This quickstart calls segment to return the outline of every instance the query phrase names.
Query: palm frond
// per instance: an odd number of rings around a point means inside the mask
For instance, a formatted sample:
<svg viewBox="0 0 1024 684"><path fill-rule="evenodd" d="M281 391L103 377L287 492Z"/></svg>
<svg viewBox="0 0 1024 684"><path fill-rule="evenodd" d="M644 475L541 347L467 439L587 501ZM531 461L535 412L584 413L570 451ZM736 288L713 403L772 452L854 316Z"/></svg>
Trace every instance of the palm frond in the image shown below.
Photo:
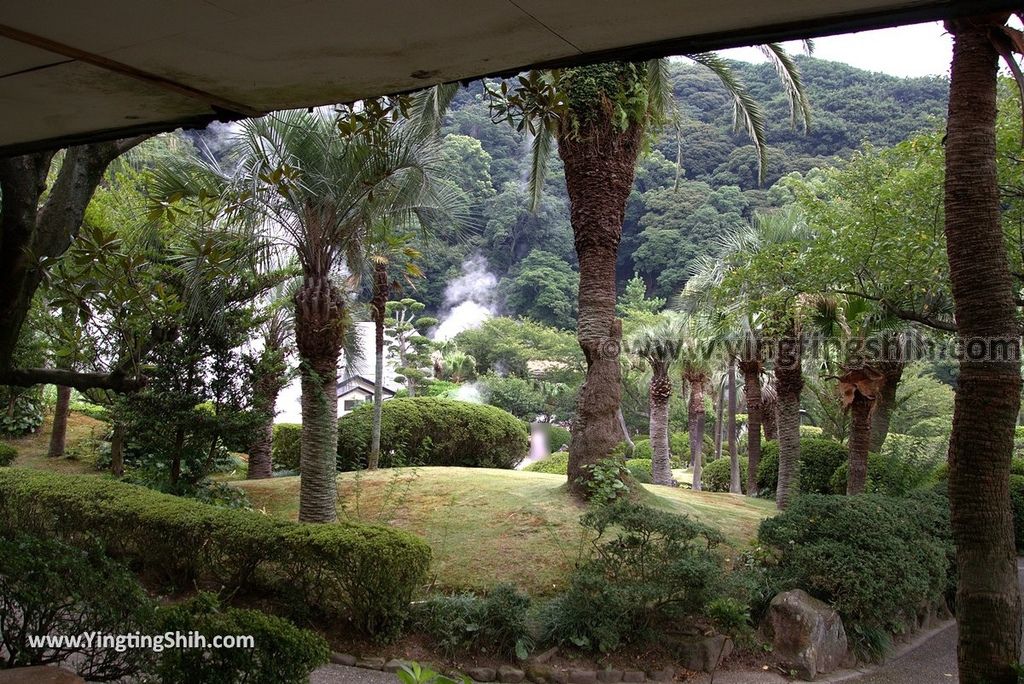
<svg viewBox="0 0 1024 684"><path fill-rule="evenodd" d="M789 103L791 124L795 129L800 124L806 133L810 125L811 115L810 105L806 96L799 68L793 59L779 43L769 43L758 47L775 69L776 73L782 84Z"/></svg>
<svg viewBox="0 0 1024 684"><path fill-rule="evenodd" d="M437 85L414 94L410 119L417 132L425 135L434 134L440 129L450 104L458 92L459 82L451 82Z"/></svg>
<svg viewBox="0 0 1024 684"><path fill-rule="evenodd" d="M536 213L540 204L547 175L548 164L553 150L553 144L556 134L546 124L539 127L531 143L531 163L528 181L528 190L530 197L530 210Z"/></svg>

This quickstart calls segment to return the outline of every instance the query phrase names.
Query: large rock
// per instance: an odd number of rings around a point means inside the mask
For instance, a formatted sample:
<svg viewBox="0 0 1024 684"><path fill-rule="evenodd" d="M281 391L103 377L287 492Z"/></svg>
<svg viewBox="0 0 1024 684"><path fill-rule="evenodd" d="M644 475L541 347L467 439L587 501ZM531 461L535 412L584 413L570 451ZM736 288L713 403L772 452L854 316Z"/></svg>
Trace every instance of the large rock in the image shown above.
<svg viewBox="0 0 1024 684"><path fill-rule="evenodd" d="M678 663L687 670L702 672L714 672L733 651L733 643L731 639L723 635L702 636L698 635L680 638L675 645L675 653Z"/></svg>
<svg viewBox="0 0 1024 684"><path fill-rule="evenodd" d="M802 590L782 592L773 598L762 625L762 631L766 639L772 643L775 653L785 667L794 671L801 679L812 680L820 674L828 673L840 668L848 649L847 637L839 614L827 604L812 597Z"/></svg>

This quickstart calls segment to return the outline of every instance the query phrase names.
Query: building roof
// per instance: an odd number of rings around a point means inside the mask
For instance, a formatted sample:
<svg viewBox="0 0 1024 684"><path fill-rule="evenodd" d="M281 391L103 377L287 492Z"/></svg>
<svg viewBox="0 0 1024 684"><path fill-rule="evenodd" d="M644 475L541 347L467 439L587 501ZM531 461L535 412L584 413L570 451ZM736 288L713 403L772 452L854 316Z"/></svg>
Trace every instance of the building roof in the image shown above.
<svg viewBox="0 0 1024 684"><path fill-rule="evenodd" d="M360 389L371 394L373 393L375 384L373 379L360 375L350 376L338 383L336 396L340 398L354 389ZM383 389L383 397L388 398L395 396L396 391L384 384Z"/></svg>
<svg viewBox="0 0 1024 684"><path fill-rule="evenodd" d="M726 0L712 4L702 0L401 0L373 3L336 0L95 0L89 2L4 2L0 8L0 155L185 126L256 115L273 110L343 102L415 89L438 83L517 71L528 66L564 65L619 57L644 58L924 21L957 13L1016 8L1020 0Z"/></svg>

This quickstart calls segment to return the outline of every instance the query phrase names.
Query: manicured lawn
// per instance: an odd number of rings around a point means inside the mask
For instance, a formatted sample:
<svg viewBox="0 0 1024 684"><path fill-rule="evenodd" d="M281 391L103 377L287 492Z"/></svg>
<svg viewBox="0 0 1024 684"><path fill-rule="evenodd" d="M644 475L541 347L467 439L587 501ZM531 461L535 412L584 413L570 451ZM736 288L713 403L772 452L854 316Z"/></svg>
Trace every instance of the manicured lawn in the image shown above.
<svg viewBox="0 0 1024 684"><path fill-rule="evenodd" d="M86 455L79 459L75 453L75 448L92 438L102 438L108 428L107 424L80 413L71 412L68 421L66 441L66 458L50 459L48 455L52 419L52 415L47 415L43 423L35 433L15 439L4 439L0 441L15 447L19 454L12 465L21 467L43 469L61 473L96 474L92 455Z"/></svg>
<svg viewBox="0 0 1024 684"><path fill-rule="evenodd" d="M585 509L568 496L563 475L488 469L454 468L420 468L377 471L373 473L345 473L338 476L339 504L348 518L392 524L423 536L433 548L436 588L447 590L485 590L497 582L511 581L536 595L550 593L560 585L578 557L585 540L577 521ZM743 548L755 534L760 521L774 512L774 502L723 494L647 486L646 504L674 512L687 513L721 530L735 547ZM295 477L234 483L247 492L254 506L270 514L294 519L297 515L299 478Z"/></svg>

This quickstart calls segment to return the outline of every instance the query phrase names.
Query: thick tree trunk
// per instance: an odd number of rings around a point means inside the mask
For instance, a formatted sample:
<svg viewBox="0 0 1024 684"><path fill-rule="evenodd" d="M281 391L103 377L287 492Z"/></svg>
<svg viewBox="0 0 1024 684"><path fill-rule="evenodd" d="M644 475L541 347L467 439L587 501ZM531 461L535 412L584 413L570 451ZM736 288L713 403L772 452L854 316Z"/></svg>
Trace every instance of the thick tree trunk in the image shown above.
<svg viewBox="0 0 1024 684"><path fill-rule="evenodd" d="M871 421L869 451L879 453L888 433L892 413L895 407L897 390L905 367L905 361L882 361L874 364L883 374L884 382L879 391L874 406Z"/></svg>
<svg viewBox="0 0 1024 684"><path fill-rule="evenodd" d="M64 456L66 441L67 424L70 410L71 387L57 386L57 395L48 454L49 458L60 458Z"/></svg>
<svg viewBox="0 0 1024 684"><path fill-rule="evenodd" d="M791 328L790 333L780 341L780 346L774 368L777 390L777 421L779 452L779 466L776 502L779 510L787 507L796 490L800 455L800 397L803 386L801 361L802 353L802 341Z"/></svg>
<svg viewBox="0 0 1024 684"><path fill-rule="evenodd" d="M703 462L703 443L705 427L704 387L705 379L690 379L691 388L688 409L690 449L690 455L692 467L692 489L698 491L702 489L701 481Z"/></svg>
<svg viewBox="0 0 1024 684"><path fill-rule="evenodd" d="M279 345L266 336L264 340L265 346L260 370L263 374L255 379L253 403L256 410L262 414L263 422L256 430L252 442L247 449L249 457L247 475L247 479L264 479L272 476L273 466L272 455L274 418L276 414L276 404L279 393L285 384L285 366Z"/></svg>
<svg viewBox="0 0 1024 684"><path fill-rule="evenodd" d="M263 479L271 477L273 468L272 459L273 429L273 415L258 427L252 443L249 445L247 479Z"/></svg>
<svg viewBox="0 0 1024 684"><path fill-rule="evenodd" d="M587 375L579 394L569 451L568 478L570 490L579 497L586 497L589 474L587 467L606 459L621 440L616 414L621 402L621 378L618 358L621 344L621 323L615 316L616 294L616 263L626 202L632 188L636 161L643 137L641 126L631 124L624 130L618 129L610 108L594 111L590 121L571 131L569 126L559 135L558 146L563 163L571 209L571 221L580 269L578 318L578 339L587 363Z"/></svg>
<svg viewBox="0 0 1024 684"><path fill-rule="evenodd" d="M382 417L383 387L384 331L384 321L386 310L388 287L388 279L386 267L382 264L376 264L374 274L374 292L371 304L375 329L375 373L374 396L371 438L371 448L367 463L367 470L375 470L379 466Z"/></svg>
<svg viewBox="0 0 1024 684"><path fill-rule="evenodd" d="M714 395L715 424L714 431L714 456L716 460L722 458L722 447L724 439L724 416L725 396L726 388L724 382L719 384L718 390Z"/></svg>
<svg viewBox="0 0 1024 684"><path fill-rule="evenodd" d="M119 478L124 475L124 453L125 429L123 424L115 420L112 431L111 444L111 472L113 476Z"/></svg>
<svg viewBox="0 0 1024 684"><path fill-rule="evenodd" d="M728 411L728 445L730 460L730 493L742 494L741 473L737 447L736 420L737 405L736 388L736 363L735 358L730 358L728 372L728 392L729 396Z"/></svg>
<svg viewBox="0 0 1024 684"><path fill-rule="evenodd" d="M850 405L851 421L851 430L849 440L849 461L847 487L847 495L854 495L864 493L866 484L867 472L867 462L871 436L872 407L873 401L859 391L855 390L853 401Z"/></svg>
<svg viewBox="0 0 1024 684"><path fill-rule="evenodd" d="M652 449L652 480L655 484L664 485L671 485L673 480L671 470L669 446L668 423L669 402L672 394L672 383L668 376L667 364L655 366L650 386L649 396L650 410L649 416L650 420L649 430Z"/></svg>
<svg viewBox="0 0 1024 684"><path fill-rule="evenodd" d="M337 518L337 369L344 332L344 298L326 276L307 275L296 297L296 340L301 362L301 400L302 428L300 458L300 487L299 520L307 522L334 522Z"/></svg>
<svg viewBox="0 0 1024 684"><path fill-rule="evenodd" d="M961 360L949 453L949 497L958 571L957 601L959 682L966 684L1006 684L1019 681L1013 669L1019 658L1021 616L1009 481L1015 421L1020 405L1019 330L1001 220L995 145L997 53L991 42L1007 19L1007 14L949 20L946 25L954 39L946 146L945 225L950 276L958 331L967 353Z"/></svg>
<svg viewBox="0 0 1024 684"><path fill-rule="evenodd" d="M777 398L767 403L762 399L761 415L765 441L778 441L778 405Z"/></svg>
<svg viewBox="0 0 1024 684"><path fill-rule="evenodd" d="M762 418L760 373L761 365L757 360L745 361L741 360L739 364L744 380L744 393L748 418L748 469L746 491L748 495L753 496L757 495L757 470L761 456L761 430Z"/></svg>

